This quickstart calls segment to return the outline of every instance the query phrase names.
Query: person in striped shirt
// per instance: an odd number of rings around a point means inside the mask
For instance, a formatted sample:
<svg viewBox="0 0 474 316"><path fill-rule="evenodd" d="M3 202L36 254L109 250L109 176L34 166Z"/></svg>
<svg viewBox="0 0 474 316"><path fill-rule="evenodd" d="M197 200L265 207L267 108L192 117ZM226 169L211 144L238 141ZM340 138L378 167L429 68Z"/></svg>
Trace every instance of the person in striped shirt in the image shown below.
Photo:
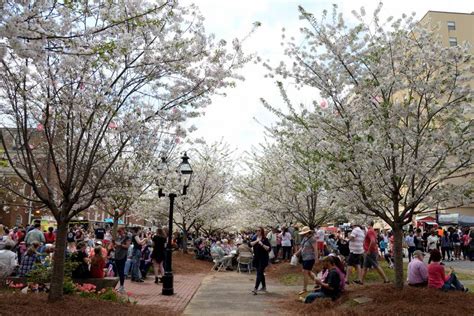
<svg viewBox="0 0 474 316"><path fill-rule="evenodd" d="M365 233L362 229L360 225L353 225L352 231L349 235L349 247L350 253L347 262L348 268L348 272L346 275L346 283L349 284L349 278L353 271L354 266L357 272L357 279L353 281L358 284L361 284L362 274L361 265L363 257L364 251L363 245L365 237Z"/></svg>

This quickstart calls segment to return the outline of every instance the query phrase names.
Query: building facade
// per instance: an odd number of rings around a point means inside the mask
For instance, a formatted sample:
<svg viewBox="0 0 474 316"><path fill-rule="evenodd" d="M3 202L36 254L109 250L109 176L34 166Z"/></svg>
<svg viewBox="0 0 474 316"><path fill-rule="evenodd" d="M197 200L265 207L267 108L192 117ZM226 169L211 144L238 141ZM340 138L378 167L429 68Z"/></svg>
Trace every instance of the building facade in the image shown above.
<svg viewBox="0 0 474 316"><path fill-rule="evenodd" d="M426 26L437 27L436 29L440 36L442 43L447 47L468 44L470 47L470 52L474 54L474 12L467 13L436 11L428 11L420 21L421 24ZM474 216L474 204L471 204L459 206L455 205L448 209L440 210L440 214L458 214L462 216ZM457 179L452 183L456 184L462 184L467 182L474 183L474 176L468 176L470 177ZM471 88L474 88L474 81L470 81ZM466 69L466 71L473 71L470 69Z"/></svg>

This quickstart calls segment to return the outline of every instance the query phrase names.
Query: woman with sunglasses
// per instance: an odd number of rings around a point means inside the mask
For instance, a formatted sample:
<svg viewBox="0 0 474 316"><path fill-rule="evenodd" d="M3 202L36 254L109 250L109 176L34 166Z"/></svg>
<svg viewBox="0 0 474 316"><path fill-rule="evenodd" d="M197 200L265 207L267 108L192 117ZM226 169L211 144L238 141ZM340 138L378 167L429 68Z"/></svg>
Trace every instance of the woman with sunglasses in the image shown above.
<svg viewBox="0 0 474 316"><path fill-rule="evenodd" d="M254 290L251 292L256 296L258 291L266 292L266 286L264 272L265 269L269 263L269 253L271 249L270 241L266 237L265 232L263 227L259 227L254 238L254 240L249 243L253 248L254 257L253 260L253 264L256 269L256 282ZM257 288L261 285L260 289Z"/></svg>

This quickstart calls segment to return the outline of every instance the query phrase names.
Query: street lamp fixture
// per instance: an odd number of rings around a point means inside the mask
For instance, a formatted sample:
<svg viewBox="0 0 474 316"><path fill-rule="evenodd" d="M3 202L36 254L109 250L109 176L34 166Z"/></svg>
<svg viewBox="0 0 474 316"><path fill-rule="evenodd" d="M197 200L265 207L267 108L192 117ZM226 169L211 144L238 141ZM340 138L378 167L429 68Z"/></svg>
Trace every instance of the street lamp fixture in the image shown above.
<svg viewBox="0 0 474 316"><path fill-rule="evenodd" d="M189 158L185 152L183 156L181 157L182 161L179 166L178 170L181 175L181 176L183 187L182 195L186 195L189 184L190 184L193 172L191 165L189 163Z"/></svg>
<svg viewBox="0 0 474 316"><path fill-rule="evenodd" d="M169 193L165 193L163 187L166 181L168 171L167 160L163 156L157 170L160 174L160 178L157 182L159 189L158 194L159 198L168 196L170 200L168 226L168 236L164 268L165 268L165 273L162 279L163 286L162 291L162 295L174 295L172 264L172 243L173 221L174 201L178 194L173 192ZM182 160L176 171L179 175L183 187L180 195L184 196L185 195L190 184L193 172L191 165L189 163L189 158L185 152L181 158Z"/></svg>

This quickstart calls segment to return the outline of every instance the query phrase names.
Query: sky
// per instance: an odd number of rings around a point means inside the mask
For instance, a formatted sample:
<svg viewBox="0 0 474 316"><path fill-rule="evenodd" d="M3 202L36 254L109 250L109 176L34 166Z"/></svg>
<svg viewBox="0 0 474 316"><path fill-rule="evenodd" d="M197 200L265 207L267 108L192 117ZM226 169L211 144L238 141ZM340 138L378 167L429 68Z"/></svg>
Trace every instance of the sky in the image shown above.
<svg viewBox="0 0 474 316"><path fill-rule="evenodd" d="M194 2L199 8L204 17L207 32L215 34L217 39L225 39L228 43L234 38L244 38L252 28L253 22L260 21L262 26L243 44L244 51L260 56L264 60L270 59L271 64L276 65L284 58L281 40L282 28L285 28L288 35L297 35L299 29L306 22L299 20L298 5L319 17L324 9L331 11L334 2L342 11L346 20L353 19L351 12L365 6L368 16L380 2L376 0L338 0L334 1L318 0L309 1L275 0L187 0L181 2ZM218 95L212 97L212 103L206 108L204 116L191 121L198 129L190 137L195 138L202 138L209 142L224 140L237 150L235 155L239 156L265 140L264 126L272 125L277 118L262 106L260 99L264 97L272 106L283 108L282 102L275 84L275 79L265 78L267 72L261 64L248 63L239 73L245 77L245 81L238 81L236 87L224 90L226 97ZM466 0L386 0L381 13L382 19L391 16L398 17L405 13L409 14L415 11L417 19L421 19L428 10L459 12L474 12L474 2ZM285 87L289 89L291 98L304 103L318 97L311 94L318 92L297 93L291 90L291 83L285 83Z"/></svg>

